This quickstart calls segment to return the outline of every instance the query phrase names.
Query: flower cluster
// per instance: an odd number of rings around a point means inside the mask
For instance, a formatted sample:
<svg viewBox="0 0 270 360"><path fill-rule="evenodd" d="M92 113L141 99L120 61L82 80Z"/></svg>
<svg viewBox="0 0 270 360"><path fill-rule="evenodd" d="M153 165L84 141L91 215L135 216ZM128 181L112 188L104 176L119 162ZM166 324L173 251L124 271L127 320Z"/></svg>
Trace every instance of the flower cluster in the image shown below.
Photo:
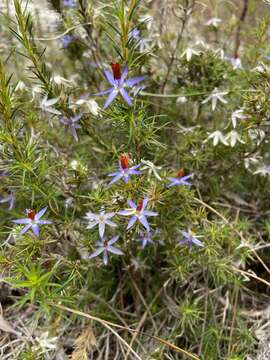
<svg viewBox="0 0 270 360"><path fill-rule="evenodd" d="M124 253L118 248L112 246L119 238L119 234L108 240L105 234L106 225L110 228L115 228L119 225L111 220L116 215L131 217L130 218L127 225L126 230L130 230L136 224L141 225L145 230L139 229L139 239L144 249L147 244L153 244L151 237L151 229L148 221L148 217L157 217L158 213L148 209L149 201L148 196L142 199L138 199L137 204L131 199L127 200L128 208L115 212L106 212L103 210L98 213L87 212L84 218L87 222L86 229L91 229L98 227L100 240L96 243L97 249L88 257L91 259L103 253L103 264L108 265L108 253L110 252L116 255L123 255ZM141 163L136 165L130 166L130 156L127 154L121 154L119 161L119 171L108 174L109 177L113 177L108 186L110 186L123 179L126 184L131 181L131 176L141 175L144 171L137 171L141 167ZM12 221L16 224L24 225L19 234L24 234L31 228L36 237L39 237L39 225L53 224L48 220L40 220L45 213L48 207L46 207L36 213L34 210L26 210L27 217ZM176 178L166 178L171 182L166 186L170 189L173 186L192 186L191 181L193 174L185 175L183 169L179 169ZM67 125L72 133L75 139L78 140L76 129L79 128L77 124L82 115L78 115L71 118L63 118L59 120ZM161 182L162 179L156 170L161 170L161 167L156 167L152 162L145 160L141 160L144 166L143 170L148 170L148 176L152 174ZM55 104L57 99L48 102L46 97L43 102L44 109L47 108L48 112L53 113L58 112L50 106ZM0 203L9 202L12 210L14 203L14 197L12 193L1 199ZM7 174L3 173L3 176Z"/></svg>
<svg viewBox="0 0 270 360"><path fill-rule="evenodd" d="M96 250L88 257L91 259L103 253L103 262L106 266L108 263L108 253L110 252L116 255L123 255L123 251L111 245L118 240L120 236L118 235L109 240L105 235L106 224L110 228L116 228L118 225L110 219L118 215L130 217L126 230L129 230L137 224L142 226L145 230L139 229L139 240L142 244L142 248L149 244L153 244L153 240L151 238L151 229L148 221L148 217L157 217L159 214L148 209L149 201L148 197L142 198L144 199L139 198L136 204L132 199L127 200L128 208L115 212L106 212L103 210L98 213L87 212L84 218L87 222L86 229L91 229L98 227L100 240L96 243ZM131 181L131 176L142 175L144 171L137 171L141 167L141 163L131 166L130 165L131 160L129 154L121 154L119 161L119 171L108 174L109 177L113 177L108 186L110 186L123 179L126 184ZM193 175L191 174L185 176L183 169L180 169L176 178L167 178L171 182L166 186L169 188L173 186L190 186L192 185L190 181ZM163 181L157 171L162 167L156 167L152 162L142 159L143 169L148 171L148 175L153 173L157 180Z"/></svg>

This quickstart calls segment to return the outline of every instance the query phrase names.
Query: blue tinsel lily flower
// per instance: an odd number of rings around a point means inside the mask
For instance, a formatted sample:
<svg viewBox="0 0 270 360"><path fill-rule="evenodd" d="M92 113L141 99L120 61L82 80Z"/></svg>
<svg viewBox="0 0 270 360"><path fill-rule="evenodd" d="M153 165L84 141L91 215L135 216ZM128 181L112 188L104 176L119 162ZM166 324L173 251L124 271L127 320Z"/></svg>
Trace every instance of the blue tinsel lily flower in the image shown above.
<svg viewBox="0 0 270 360"><path fill-rule="evenodd" d="M114 212L106 213L104 212L106 211L102 211L98 214L96 214L91 212L87 212L85 217L84 218L89 222L86 228L89 229L91 229L97 225L98 225L99 229L99 234L101 238L103 238L105 230L105 226L107 225L110 227L117 227L117 224L110 220L115 214Z"/></svg>
<svg viewBox="0 0 270 360"><path fill-rule="evenodd" d="M68 118L64 117L60 119L60 122L68 126L69 129L75 140L78 141L78 137L76 129L80 129L81 127L82 126L78 123L81 118L84 115L82 114L78 114L78 115Z"/></svg>
<svg viewBox="0 0 270 360"><path fill-rule="evenodd" d="M52 222L48 220L40 220L41 218L45 213L47 209L47 207L46 207L42 209L37 213L33 210L26 210L27 218L23 218L15 220L12 220L13 223L18 224L23 224L25 225L23 229L21 230L20 234L24 234L25 233L31 228L32 228L34 234L37 238L39 235L39 225L52 224Z"/></svg>
<svg viewBox="0 0 270 360"><path fill-rule="evenodd" d="M66 34L68 35L63 36L61 39L61 44L64 49L67 48L72 41L74 39L72 35Z"/></svg>
<svg viewBox="0 0 270 360"><path fill-rule="evenodd" d="M200 246L200 247L204 247L204 244L196 237L195 237L193 232L192 232L189 228L188 231L181 231L182 234L184 239L179 242L179 244L184 245L186 245L191 249L193 245Z"/></svg>
<svg viewBox="0 0 270 360"><path fill-rule="evenodd" d="M136 221L138 221L145 227L147 231L150 231L150 227L148 223L147 218L149 216L158 216L158 213L147 210L145 210L146 207L148 202L148 198L144 198L143 200L141 199L139 200L137 206L132 200L128 200L128 204L131 208L121 211L119 211L118 214L126 216L131 216L130 220L128 224L127 229L129 229L134 225Z"/></svg>
<svg viewBox="0 0 270 360"><path fill-rule="evenodd" d="M74 0L63 0L63 6L65 7L69 7L69 8L77 6L76 5L76 4Z"/></svg>
<svg viewBox="0 0 270 360"><path fill-rule="evenodd" d="M96 94L97 96L102 95L109 94L109 95L104 105L104 110L109 106L119 93L120 93L123 98L127 103L130 107L132 105L132 101L125 89L127 87L132 87L136 85L145 79L145 76L141 76L128 79L126 79L128 72L128 68L129 67L125 66L122 73L120 63L111 63L112 72L105 70L104 72L105 76L108 81L112 86L108 89L100 92Z"/></svg>
<svg viewBox="0 0 270 360"><path fill-rule="evenodd" d="M0 203L9 203L9 207L8 209L9 211L13 209L15 201L15 195L14 191L9 191L5 196L1 197L0 198Z"/></svg>
<svg viewBox="0 0 270 360"><path fill-rule="evenodd" d="M103 253L103 261L104 265L107 265L108 263L108 253L110 252L117 255L124 255L124 253L120 249L113 246L111 245L113 244L118 240L119 236L116 236L109 240L105 239L102 239L96 243L97 248L89 257L89 259L91 259L98 256L102 253Z"/></svg>
<svg viewBox="0 0 270 360"><path fill-rule="evenodd" d="M139 239L138 239L141 243L143 249L149 244L154 244L154 242L151 238L151 233L148 231L140 231L139 234Z"/></svg>
<svg viewBox="0 0 270 360"><path fill-rule="evenodd" d="M109 184L109 186L117 182L122 178L124 179L125 183L128 183L130 178L130 175L139 175L142 173L136 170L137 169L142 165L140 164L138 164L129 168L129 157L127 154L123 154L120 156L119 163L119 170L116 172L114 172L107 175L113 178Z"/></svg>
<svg viewBox="0 0 270 360"><path fill-rule="evenodd" d="M167 179L172 182L166 186L169 187L167 188L174 186L184 185L188 186L192 186L192 185L189 181L189 179L193 177L193 174L190 174L185 176L184 173L183 169L180 169L178 173L178 176L175 178L168 177Z"/></svg>

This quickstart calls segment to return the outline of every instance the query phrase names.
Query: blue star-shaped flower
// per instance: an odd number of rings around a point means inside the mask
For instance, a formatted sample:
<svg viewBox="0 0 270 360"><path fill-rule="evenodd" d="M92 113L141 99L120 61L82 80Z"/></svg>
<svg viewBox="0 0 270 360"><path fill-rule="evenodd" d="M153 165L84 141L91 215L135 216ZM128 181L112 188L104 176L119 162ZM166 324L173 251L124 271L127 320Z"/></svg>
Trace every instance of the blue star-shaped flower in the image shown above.
<svg viewBox="0 0 270 360"><path fill-rule="evenodd" d="M117 255L124 255L124 253L120 249L113 246L111 245L113 244L118 240L119 236L116 236L109 240L102 238L100 242L99 240L96 245L98 247L97 248L89 257L89 259L91 259L98 256L102 253L103 253L103 261L104 265L107 265L108 263L108 253L110 252Z"/></svg>
<svg viewBox="0 0 270 360"><path fill-rule="evenodd" d="M179 244L186 245L191 249L193 245L200 246L200 247L204 247L204 245L198 238L194 236L193 232L189 229L187 230L189 231L181 231L182 235L183 235L184 239L179 242Z"/></svg>
<svg viewBox="0 0 270 360"><path fill-rule="evenodd" d="M108 82L113 86L108 89L95 94L97 96L106 94L110 94L109 95L104 105L104 110L109 106L119 93L120 93L123 98L127 103L130 107L132 105L132 101L125 89L127 87L133 87L146 78L142 76L126 79L128 72L128 68L129 67L125 66L122 73L121 69L120 64L116 63L111 64L113 72L106 70L105 69L104 73Z"/></svg>
<svg viewBox="0 0 270 360"><path fill-rule="evenodd" d="M148 198L144 198L143 200L139 200L137 205L131 200L128 201L130 208L122 211L119 211L118 214L126 216L131 216L130 220L128 224L127 229L129 229L134 225L136 221L138 221L145 227L147 231L150 231L150 227L148 223L147 218L149 216L158 216L158 213L147 210L145 210L146 207L148 202Z"/></svg>
<svg viewBox="0 0 270 360"><path fill-rule="evenodd" d="M52 224L52 222L48 220L40 220L40 219L45 213L47 209L47 207L46 207L42 209L37 213L36 214L34 210L26 210L27 218L18 219L16 220L12 220L13 223L18 224L23 224L25 225L23 229L21 230L20 234L24 234L26 232L31 228L32 228L34 234L37 238L39 235L39 227L38 225Z"/></svg>
<svg viewBox="0 0 270 360"><path fill-rule="evenodd" d="M191 174L184 176L184 170L182 169L180 169L176 178L168 177L167 179L172 182L166 186L169 188L173 186L177 186L181 185L192 186L192 185L189 181L190 178L192 178L193 174Z"/></svg>
<svg viewBox="0 0 270 360"><path fill-rule="evenodd" d="M130 175L139 175L142 173L136 170L137 169L142 165L140 164L138 164L129 168L129 159L128 155L124 154L123 153L120 157L119 162L119 170L116 172L114 172L107 175L113 178L109 184L109 186L117 182L122 178L124 179L125 183L128 183L129 179L130 179Z"/></svg>

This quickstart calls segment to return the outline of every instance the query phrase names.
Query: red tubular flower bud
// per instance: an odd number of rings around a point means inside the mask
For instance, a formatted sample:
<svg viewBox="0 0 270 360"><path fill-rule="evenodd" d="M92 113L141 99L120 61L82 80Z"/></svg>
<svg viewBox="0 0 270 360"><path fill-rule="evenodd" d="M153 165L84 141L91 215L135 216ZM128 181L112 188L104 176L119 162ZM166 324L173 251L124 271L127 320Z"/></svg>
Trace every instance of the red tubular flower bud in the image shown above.
<svg viewBox="0 0 270 360"><path fill-rule="evenodd" d="M127 169L129 164L129 156L126 154L122 154L120 158L120 162L121 162L122 169Z"/></svg>
<svg viewBox="0 0 270 360"><path fill-rule="evenodd" d="M142 199L138 199L140 200L138 201L136 210L138 211L142 210L143 202L143 200Z"/></svg>
<svg viewBox="0 0 270 360"><path fill-rule="evenodd" d="M34 210L28 210L27 213L27 217L32 220L36 219L35 218L36 213L35 212Z"/></svg>
<svg viewBox="0 0 270 360"><path fill-rule="evenodd" d="M184 169L182 167L178 172L177 177L181 178L182 177L185 175Z"/></svg>
<svg viewBox="0 0 270 360"><path fill-rule="evenodd" d="M111 66L113 74L115 80L120 80L122 75L121 68L120 64L118 63L111 63Z"/></svg>

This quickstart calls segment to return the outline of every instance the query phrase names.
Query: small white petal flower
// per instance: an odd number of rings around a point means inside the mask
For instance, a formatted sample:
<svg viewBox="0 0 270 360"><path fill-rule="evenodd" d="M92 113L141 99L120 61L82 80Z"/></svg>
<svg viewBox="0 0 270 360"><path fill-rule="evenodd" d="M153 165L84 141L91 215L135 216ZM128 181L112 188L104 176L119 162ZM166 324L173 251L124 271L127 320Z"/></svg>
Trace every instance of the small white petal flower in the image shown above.
<svg viewBox="0 0 270 360"><path fill-rule="evenodd" d="M211 94L211 95L206 98L206 99L201 102L201 104L204 104L210 101L212 102L212 111L215 111L217 105L217 101L219 101L225 104L229 102L222 97L226 95L229 93L225 91L221 92L216 87Z"/></svg>
<svg viewBox="0 0 270 360"><path fill-rule="evenodd" d="M222 21L220 18L212 17L214 18L210 18L205 24L205 26L211 26L218 27Z"/></svg>
<svg viewBox="0 0 270 360"><path fill-rule="evenodd" d="M48 99L48 97L46 94L45 96L40 103L40 108L42 111L50 113L54 115L61 115L61 112L54 108L53 105L54 105L58 102L59 98L56 98Z"/></svg>
<svg viewBox="0 0 270 360"><path fill-rule="evenodd" d="M37 95L42 94L43 91L41 87L37 86L34 86L32 89L32 102L36 97Z"/></svg>
<svg viewBox="0 0 270 360"><path fill-rule="evenodd" d="M43 332L40 337L37 337L36 340L41 348L45 351L49 351L56 350L57 348L58 338L56 337L49 337L49 333L47 332Z"/></svg>
<svg viewBox="0 0 270 360"><path fill-rule="evenodd" d="M79 106L84 106L95 116L97 116L99 114L100 108L96 101L92 99L87 100L83 99L78 99L75 104Z"/></svg>
<svg viewBox="0 0 270 360"><path fill-rule="evenodd" d="M19 91L23 91L27 89L27 87L23 81L19 81L16 86L14 91L16 92Z"/></svg>
<svg viewBox="0 0 270 360"><path fill-rule="evenodd" d="M265 136L265 132L263 130L259 129L249 129L248 132L249 137L252 141L256 143L256 145L260 145L263 140L264 140Z"/></svg>
<svg viewBox="0 0 270 360"><path fill-rule="evenodd" d="M247 170L248 170L254 165L258 165L262 160L261 156L256 155L252 157L248 157L244 159L244 165Z"/></svg>
<svg viewBox="0 0 270 360"><path fill-rule="evenodd" d="M268 70L267 66L262 62L260 62L256 67L251 70L251 71L255 72L264 73Z"/></svg>
<svg viewBox="0 0 270 360"><path fill-rule="evenodd" d="M240 137L238 133L234 130L230 131L232 132L229 132L225 138L226 141L229 141L230 146L233 147L235 146L237 142L239 142L243 144L245 143Z"/></svg>
<svg viewBox="0 0 270 360"><path fill-rule="evenodd" d="M235 110L232 114L231 117L231 121L234 128L235 128L237 124L237 119L242 120L247 118L248 117L243 114L243 111L245 110L241 109L237 109L239 110Z"/></svg>
<svg viewBox="0 0 270 360"><path fill-rule="evenodd" d="M209 48L210 50L210 45L205 42L201 39L200 39L196 41L195 44L197 46L201 46L203 48L208 50Z"/></svg>
<svg viewBox="0 0 270 360"><path fill-rule="evenodd" d="M71 81L66 79L59 75L55 75L52 80L54 82L58 85L64 85L69 87L73 86L70 84L72 83Z"/></svg>
<svg viewBox="0 0 270 360"><path fill-rule="evenodd" d="M143 166L140 170L146 170L148 171L148 175L149 177L153 174L156 178L157 180L161 181L162 179L158 173L158 171L162 169L162 167L161 166L157 166L151 162L150 161L141 159L141 164L142 162Z"/></svg>
<svg viewBox="0 0 270 360"><path fill-rule="evenodd" d="M232 57L231 59L230 57L230 61L232 65L234 70L241 69L242 69L242 63L240 58L236 57L237 58Z"/></svg>
<svg viewBox="0 0 270 360"><path fill-rule="evenodd" d="M204 141L206 142L212 139L213 139L213 145L215 146L220 142L221 142L225 145L227 146L229 145L225 138L225 137L221 131L217 130L215 131L208 136L208 138Z"/></svg>
<svg viewBox="0 0 270 360"><path fill-rule="evenodd" d="M181 57L184 57L185 56L187 61L189 62L194 54L195 55L197 56L200 55L200 52L193 49L189 47L188 48L187 47L183 53L182 53Z"/></svg>
<svg viewBox="0 0 270 360"><path fill-rule="evenodd" d="M108 213L104 213L106 212L102 211L98 214L96 214L91 212L87 212L85 217L84 218L89 222L86 228L89 229L90 229L98 225L99 229L99 234L101 238L103 238L105 230L105 225L107 225L111 227L117 227L117 224L116 224L110 220L115 214L114 212Z"/></svg>
<svg viewBox="0 0 270 360"><path fill-rule="evenodd" d="M260 167L252 174L256 174L254 175L258 174L264 176L270 175L270 165L264 165Z"/></svg>
<svg viewBox="0 0 270 360"><path fill-rule="evenodd" d="M180 96L176 99L176 103L181 103L182 104L187 102L187 97L185 96Z"/></svg>

